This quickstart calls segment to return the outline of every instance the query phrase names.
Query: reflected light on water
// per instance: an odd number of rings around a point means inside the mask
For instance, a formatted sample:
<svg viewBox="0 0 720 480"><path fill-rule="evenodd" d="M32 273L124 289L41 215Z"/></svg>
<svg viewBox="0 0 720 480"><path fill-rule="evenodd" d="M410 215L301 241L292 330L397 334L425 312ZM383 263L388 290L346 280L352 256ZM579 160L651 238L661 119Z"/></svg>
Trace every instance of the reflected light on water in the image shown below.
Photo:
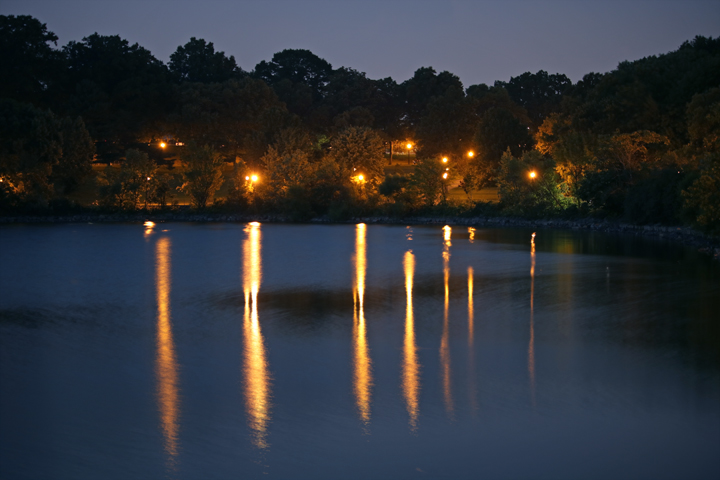
<svg viewBox="0 0 720 480"><path fill-rule="evenodd" d="M356 230L355 273L354 304L354 326L353 330L354 350L354 390L358 412L365 427L369 425L371 416L370 411L373 378L372 377L372 367L367 340L366 322L364 315L364 298L366 267L366 224L357 224Z"/></svg>
<svg viewBox="0 0 720 480"><path fill-rule="evenodd" d="M257 304L257 297L261 280L261 238L260 223L252 222L245 228L246 238L243 245L243 287L245 298L243 330L245 343L244 354L245 395L246 407L249 425L253 432L253 444L259 448L267 448L267 430L270 419L271 401L271 384L266 352L259 322Z"/></svg>
<svg viewBox="0 0 720 480"><path fill-rule="evenodd" d="M145 223L144 221L145 233L144 231L145 235L146 236L152 233L155 226L155 223L151 221L146 221Z"/></svg>
<svg viewBox="0 0 720 480"><path fill-rule="evenodd" d="M468 267L468 352L468 388L470 396L470 401L473 412L477 410L476 392L475 383L474 339L474 303L473 299L474 279L474 271L472 267Z"/></svg>
<svg viewBox="0 0 720 480"><path fill-rule="evenodd" d="M530 337L528 349L528 371L530 384L531 400L534 408L535 404L535 363L534 340L534 288L535 266L535 233L533 233L531 239L531 267L530 271L531 281L530 304Z"/></svg>
<svg viewBox="0 0 720 480"><path fill-rule="evenodd" d="M440 355L442 378L444 402L447 414L452 417L454 410L451 385L450 350L449 349L449 285L450 269L449 265L451 241L451 227L446 225L443 229L444 233L443 260L444 290L443 330L440 349Z"/></svg>
<svg viewBox="0 0 720 480"><path fill-rule="evenodd" d="M403 368L402 387L406 405L409 416L409 423L412 431L417 431L417 422L419 411L419 396L420 386L419 371L420 367L417 356L417 348L415 339L412 294L415 260L412 251L407 251L404 256L403 264L404 268L406 289L406 315L404 345L404 359Z"/></svg>
<svg viewBox="0 0 720 480"><path fill-rule="evenodd" d="M172 332L170 302L171 278L171 242L169 238L165 237L158 240L156 247L156 290L158 310L157 314L156 363L157 397L161 423L164 439L165 450L169 457L169 464L174 465L178 452L178 441L180 407L178 379L178 366Z"/></svg>
<svg viewBox="0 0 720 480"><path fill-rule="evenodd" d="M476 229L472 227L468 227L469 239L470 243L474 243L474 240Z"/></svg>

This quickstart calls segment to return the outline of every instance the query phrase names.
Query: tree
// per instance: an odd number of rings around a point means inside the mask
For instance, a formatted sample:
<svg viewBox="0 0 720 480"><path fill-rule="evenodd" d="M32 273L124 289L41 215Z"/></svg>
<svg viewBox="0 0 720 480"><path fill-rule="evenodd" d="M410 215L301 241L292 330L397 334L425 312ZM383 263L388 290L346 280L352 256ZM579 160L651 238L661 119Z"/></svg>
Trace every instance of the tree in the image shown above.
<svg viewBox="0 0 720 480"><path fill-rule="evenodd" d="M291 187L302 187L309 179L314 169L310 162L310 154L312 147L309 137L306 132L296 128L283 130L274 144L269 148L267 153L263 156L262 161L265 167L262 186L263 195L269 200L277 202L285 199Z"/></svg>
<svg viewBox="0 0 720 480"><path fill-rule="evenodd" d="M219 189L222 184L222 169L223 163L222 156L210 146L206 145L202 146L192 143L186 147L182 155L182 159L185 165L183 173L183 185L179 188L191 197L191 201L194 208L203 209L212 198L215 192Z"/></svg>
<svg viewBox="0 0 720 480"><path fill-rule="evenodd" d="M507 111L521 123L527 126L531 125L532 123L525 108L516 103L510 96L507 90L503 87L499 85L489 87L483 84L469 86L466 91L466 95L468 100L472 105L477 116L481 117L488 111L495 108L503 109Z"/></svg>
<svg viewBox="0 0 720 480"><path fill-rule="evenodd" d="M443 191L443 178L442 180L443 168L436 159L424 158L418 162L410 178L411 187L418 199L428 207L435 205L436 201Z"/></svg>
<svg viewBox="0 0 720 480"><path fill-rule="evenodd" d="M598 152L598 157L601 167L626 171L630 173L645 168L652 168L654 163L658 163L670 142L666 137L650 131L638 131L628 134L617 134L607 137L602 137Z"/></svg>
<svg viewBox="0 0 720 480"><path fill-rule="evenodd" d="M720 63L720 38L708 38L699 36L691 41L683 43L678 50L661 55L648 57L632 62L621 62L616 69L600 77L585 76L582 88L574 87L569 91L562 112L572 115L574 128L599 134L630 133L642 130L654 131L668 138L672 146L676 148L687 143L687 105L695 94L700 94L718 86L718 67Z"/></svg>
<svg viewBox="0 0 720 480"><path fill-rule="evenodd" d="M63 49L68 67L63 77L64 89L70 96L66 103L57 107L73 116L82 116L93 139L115 145L115 155L131 145L146 142L159 134L161 122L165 117L170 101L170 92L166 67L147 50L136 43L132 45L118 36L103 36L95 33L78 42L70 41Z"/></svg>
<svg viewBox="0 0 720 480"><path fill-rule="evenodd" d="M267 84L273 87L281 100L286 103L288 109L292 112L302 116L307 116L310 112L312 105L320 101L324 94L324 89L332 72L332 65L308 50L300 49L287 49L273 55L271 62L263 61L256 65L253 75L257 78L264 80Z"/></svg>
<svg viewBox="0 0 720 480"><path fill-rule="evenodd" d="M534 74L526 72L517 77L511 77L509 82L496 81L494 85L504 87L512 100L526 110L535 129L539 127L545 119L552 113L559 112L563 95L572 84L571 80L563 74L554 74L550 75L543 69Z"/></svg>
<svg viewBox="0 0 720 480"><path fill-rule="evenodd" d="M536 150L542 154L553 158L556 163L556 170L563 180L570 196L577 198L577 188L586 171L598 162L596 156L598 138L590 133L572 129L572 119L568 116L554 113L548 116L535 134Z"/></svg>
<svg viewBox="0 0 720 480"><path fill-rule="evenodd" d="M399 121L400 114L399 91L397 84L390 78L376 81L367 78L365 74L351 68L341 67L333 71L325 88L323 98L311 116L310 120L314 128L321 131L338 130L351 126L363 126L371 128L379 128L389 136Z"/></svg>
<svg viewBox="0 0 720 480"><path fill-rule="evenodd" d="M475 156L478 171L488 178L492 178L499 165L503 153L509 149L513 156L518 157L525 151L532 148L533 140L529 132L529 127L523 124L509 111L503 108L491 108L482 115L475 134L474 141L479 153Z"/></svg>
<svg viewBox="0 0 720 480"><path fill-rule="evenodd" d="M51 198L53 191L49 178L55 165L59 162L62 156L62 138L56 117L52 112L38 109L30 105L21 103L8 99L0 99L0 176L3 182L3 191L9 195L22 200L44 204Z"/></svg>
<svg viewBox="0 0 720 480"><path fill-rule="evenodd" d="M624 212L627 192L652 170L662 168L662 161L669 142L667 138L656 133L647 131L640 131L629 134L619 133L612 135L601 135L597 137L597 143L593 153L592 161L583 166L583 173L574 190L579 198L588 203L591 209L613 215L620 215Z"/></svg>
<svg viewBox="0 0 720 480"><path fill-rule="evenodd" d="M76 190L82 181L92 174L92 163L96 150L95 145L86 129L82 118L78 117L74 120L67 117L61 120L59 126L62 139L62 155L58 163L53 167L52 180L55 186L55 191L61 193L70 193Z"/></svg>
<svg viewBox="0 0 720 480"><path fill-rule="evenodd" d="M458 77L450 72L444 71L438 74L432 67L422 67L415 71L414 75L401 85L405 102L405 125L407 129L414 129L426 113L426 109L429 102L435 97L444 95L451 86L462 90L463 86Z"/></svg>
<svg viewBox="0 0 720 480"><path fill-rule="evenodd" d="M513 214L534 215L548 213L559 210L566 206L567 201L560 187L561 181L555 170L555 165L552 159L534 150L525 152L520 158L514 157L508 148L503 155L501 160L497 178L500 199L503 209Z"/></svg>
<svg viewBox="0 0 720 480"><path fill-rule="evenodd" d="M694 220L709 231L713 233L720 233L720 156L716 154L706 157L700 176L687 190L683 191L683 195L685 199L686 208L692 211L697 212Z"/></svg>
<svg viewBox="0 0 720 480"><path fill-rule="evenodd" d="M100 192L102 199L102 204L106 207L136 210L143 195L147 204L152 179L155 175L157 168L156 164L150 160L147 154L135 149L128 149L125 153L125 158L119 168L107 167L103 175L100 179Z"/></svg>
<svg viewBox="0 0 720 480"><path fill-rule="evenodd" d="M221 83L185 83L180 85L176 93L177 107L169 119L170 127L174 135L185 143L194 142L200 145L208 145L231 160L243 155L249 147L255 146L253 152L261 157L267 147L266 141L272 141L272 135L267 135L268 131L273 132L283 128L287 113L272 90L262 81L250 78L244 78L239 80L231 80Z"/></svg>
<svg viewBox="0 0 720 480"><path fill-rule="evenodd" d="M425 116L423 116L417 128L417 132L420 148L419 155L430 157L448 156L459 162L466 157L466 152L474 148L473 143L473 136L478 120L473 111L472 105L465 97L463 90L457 87L449 87L443 95L434 97L428 104Z"/></svg>
<svg viewBox="0 0 720 480"><path fill-rule="evenodd" d="M383 140L374 130L363 127L349 127L333 137L330 143L331 155L336 164L340 166L342 174L349 180L351 176L362 174L365 181L374 186L380 183L384 177L384 153L385 149Z"/></svg>
<svg viewBox="0 0 720 480"><path fill-rule="evenodd" d="M46 25L31 16L0 15L0 82L0 97L11 98L20 102L42 103L48 89L56 79L62 64L62 54L51 46L57 44L58 37L47 29Z"/></svg>
<svg viewBox="0 0 720 480"><path fill-rule="evenodd" d="M689 137L691 144L697 151L704 152L720 152L720 86L706 91L700 94L695 95L687 106L688 128Z"/></svg>
<svg viewBox="0 0 720 480"><path fill-rule="evenodd" d="M170 55L169 70L176 82L201 82L205 83L222 82L235 78L240 78L246 74L237 66L234 56L227 57L223 52L216 52L212 42L207 43L202 39L191 37L190 41L183 46L179 46L175 52Z"/></svg>

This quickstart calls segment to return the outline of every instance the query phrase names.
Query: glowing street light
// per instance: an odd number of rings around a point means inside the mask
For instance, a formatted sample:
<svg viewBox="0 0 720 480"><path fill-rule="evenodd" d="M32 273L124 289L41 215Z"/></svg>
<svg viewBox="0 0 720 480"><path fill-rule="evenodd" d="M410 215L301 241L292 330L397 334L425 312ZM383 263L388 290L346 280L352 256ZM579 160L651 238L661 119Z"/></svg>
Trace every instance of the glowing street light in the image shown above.
<svg viewBox="0 0 720 480"><path fill-rule="evenodd" d="M442 160L442 162L446 164L448 161L448 157L443 157Z"/></svg>
<svg viewBox="0 0 720 480"><path fill-rule="evenodd" d="M407 143L406 147L407 151L407 159L408 165L410 164L409 157L410 150L411 150L413 146L412 143Z"/></svg>
<svg viewBox="0 0 720 480"><path fill-rule="evenodd" d="M538 174L534 171L531 171L529 172L529 176L531 179L535 179L537 175Z"/></svg>
<svg viewBox="0 0 720 480"><path fill-rule="evenodd" d="M469 158L473 158L475 154L474 151L470 150L467 154Z"/></svg>
<svg viewBox="0 0 720 480"><path fill-rule="evenodd" d="M358 174L358 180L362 182L363 180L364 182L364 177L361 173L359 176Z"/></svg>
<svg viewBox="0 0 720 480"><path fill-rule="evenodd" d="M258 176L254 174L252 176L251 174L250 180L254 183L258 181Z"/></svg>
<svg viewBox="0 0 720 480"><path fill-rule="evenodd" d="M448 173L447 171L443 173L442 176L443 179L447 179L448 177Z"/></svg>
<svg viewBox="0 0 720 480"><path fill-rule="evenodd" d="M167 146L165 142L160 142L159 146L164 149Z"/></svg>

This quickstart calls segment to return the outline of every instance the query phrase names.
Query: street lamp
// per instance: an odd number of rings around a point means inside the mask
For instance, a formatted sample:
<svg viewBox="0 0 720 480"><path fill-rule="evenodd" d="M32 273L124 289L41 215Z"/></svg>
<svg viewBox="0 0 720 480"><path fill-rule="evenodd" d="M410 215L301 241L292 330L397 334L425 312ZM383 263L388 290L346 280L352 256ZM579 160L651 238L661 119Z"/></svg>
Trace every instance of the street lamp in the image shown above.
<svg viewBox="0 0 720 480"><path fill-rule="evenodd" d="M254 185L258 180L258 176L255 174L248 174L250 175L246 175L245 179L248 184L249 188L249 190L251 193L254 189Z"/></svg>
<svg viewBox="0 0 720 480"><path fill-rule="evenodd" d="M448 157L443 157L442 160L443 163L447 164L448 162Z"/></svg>
<svg viewBox="0 0 720 480"><path fill-rule="evenodd" d="M167 146L165 142L160 142L159 146L164 149Z"/></svg>
<svg viewBox="0 0 720 480"><path fill-rule="evenodd" d="M411 143L407 143L406 147L407 149L407 159L408 165L410 164L409 157L410 150L412 149L412 145Z"/></svg>
<svg viewBox="0 0 720 480"><path fill-rule="evenodd" d="M537 175L538 174L534 171L530 171L529 174L530 179L535 179Z"/></svg>
<svg viewBox="0 0 720 480"><path fill-rule="evenodd" d="M469 158L473 158L475 154L474 151L470 150L471 151L468 151L467 155Z"/></svg>

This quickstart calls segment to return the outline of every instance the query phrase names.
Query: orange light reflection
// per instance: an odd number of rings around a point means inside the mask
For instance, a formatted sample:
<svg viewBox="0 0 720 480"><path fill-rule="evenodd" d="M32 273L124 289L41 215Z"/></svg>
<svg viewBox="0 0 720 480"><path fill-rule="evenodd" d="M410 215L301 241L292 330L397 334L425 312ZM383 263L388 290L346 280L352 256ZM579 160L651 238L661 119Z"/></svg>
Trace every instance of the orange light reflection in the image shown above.
<svg viewBox="0 0 720 480"><path fill-rule="evenodd" d="M403 264L405 273L406 295L406 315L404 345L404 355L402 385L403 393L409 417L409 421L410 427L413 432L417 430L417 423L419 411L419 402L420 380L419 375L420 367L417 355L417 348L415 340L412 294L415 260L411 250L405 253Z"/></svg>
<svg viewBox="0 0 720 480"><path fill-rule="evenodd" d="M530 271L531 281L530 310L530 337L528 349L528 370L530 383L531 399L533 407L535 406L535 363L534 340L534 288L535 266L535 233L533 233L531 240L531 267Z"/></svg>
<svg viewBox="0 0 720 480"><path fill-rule="evenodd" d="M366 268L366 224L357 224L356 229L355 275L354 304L354 326L353 330L354 344L354 389L359 415L367 430L371 417L371 402L373 381L372 366L367 339L366 323L364 315L364 299Z"/></svg>
<svg viewBox="0 0 720 480"><path fill-rule="evenodd" d="M165 237L158 240L156 247L156 292L158 309L157 313L156 362L157 397L165 448L169 464L174 466L178 454L180 402L179 397L178 363L173 339L171 319L170 299L171 283L171 242L169 238Z"/></svg>
<svg viewBox="0 0 720 480"><path fill-rule="evenodd" d="M244 336L244 365L246 410L250 427L253 433L253 444L257 447L263 449L268 448L267 435L267 430L271 417L271 378L262 334L259 322L257 300L262 275L261 254L261 238L260 223L252 222L245 227L246 238L243 244L243 287L245 300L243 330Z"/></svg>
<svg viewBox="0 0 720 480"><path fill-rule="evenodd" d="M477 409L476 391L475 382L474 338L474 302L473 298L474 282L474 271L472 267L468 267L468 351L468 381L470 400L472 410L474 414Z"/></svg>
<svg viewBox="0 0 720 480"><path fill-rule="evenodd" d="M449 265L451 241L451 227L446 225L443 229L444 233L443 262L444 286L444 306L443 329L440 350L440 355L444 400L446 411L451 418L453 417L454 405L452 395L449 338L449 283L450 269Z"/></svg>

